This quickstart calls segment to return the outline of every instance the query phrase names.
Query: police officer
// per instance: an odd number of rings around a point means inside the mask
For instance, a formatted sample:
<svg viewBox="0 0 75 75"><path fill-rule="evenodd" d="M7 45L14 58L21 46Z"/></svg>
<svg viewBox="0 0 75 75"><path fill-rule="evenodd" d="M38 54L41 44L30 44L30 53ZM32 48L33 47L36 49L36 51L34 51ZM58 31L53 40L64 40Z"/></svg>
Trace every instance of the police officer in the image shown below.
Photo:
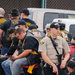
<svg viewBox="0 0 75 75"><path fill-rule="evenodd" d="M58 75L58 69L56 65L59 65L60 64L60 67L59 67L61 69L65 68L67 62L70 56L69 54L70 49L69 48L68 45L65 39L61 37L58 36L60 30L59 30L60 27L59 27L59 24L58 23L53 23L50 25L51 35L50 37L46 37L42 39L39 46L39 51L41 53L41 56L46 63L48 63L50 65L50 67L52 67L53 68L53 71L51 71L51 68L49 73L50 73L50 75L56 75L57 72L57 75ZM62 57L61 57L61 63L58 61L58 57L56 55L58 55L56 51L56 49L57 49L58 52L60 56L60 54L62 54ZM56 49L55 48L52 42L52 40L55 42L56 45ZM63 58L63 54L65 54L65 57ZM59 75L62 75L62 74L59 74ZM53 39L51 40L51 38ZM63 51L65 52L63 53ZM50 38L50 37L52 37ZM46 74L47 75L47 73ZM49 74L48 74L49 75Z"/></svg>

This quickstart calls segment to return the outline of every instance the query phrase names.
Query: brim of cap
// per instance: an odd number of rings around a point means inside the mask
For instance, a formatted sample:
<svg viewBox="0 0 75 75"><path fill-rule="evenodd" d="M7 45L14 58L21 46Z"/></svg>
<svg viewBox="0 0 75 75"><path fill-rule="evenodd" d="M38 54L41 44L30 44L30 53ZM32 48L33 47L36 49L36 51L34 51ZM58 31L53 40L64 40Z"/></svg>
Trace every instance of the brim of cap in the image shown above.
<svg viewBox="0 0 75 75"><path fill-rule="evenodd" d="M37 29L39 27L36 25L32 25L32 23L29 27L29 29Z"/></svg>
<svg viewBox="0 0 75 75"><path fill-rule="evenodd" d="M19 16L19 14L17 13L9 13L13 16Z"/></svg>
<svg viewBox="0 0 75 75"><path fill-rule="evenodd" d="M59 25L53 25L49 27L52 28L56 28L56 29L60 27Z"/></svg>

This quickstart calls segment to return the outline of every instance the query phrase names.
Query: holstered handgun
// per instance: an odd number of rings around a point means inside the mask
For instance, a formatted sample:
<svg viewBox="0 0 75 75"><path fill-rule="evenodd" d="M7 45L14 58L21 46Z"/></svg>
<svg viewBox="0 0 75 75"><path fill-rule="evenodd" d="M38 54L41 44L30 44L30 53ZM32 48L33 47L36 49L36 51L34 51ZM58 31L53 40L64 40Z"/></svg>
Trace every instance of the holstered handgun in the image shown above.
<svg viewBox="0 0 75 75"><path fill-rule="evenodd" d="M61 64L62 58L62 54L58 54L56 55L59 63L58 65L59 69Z"/></svg>

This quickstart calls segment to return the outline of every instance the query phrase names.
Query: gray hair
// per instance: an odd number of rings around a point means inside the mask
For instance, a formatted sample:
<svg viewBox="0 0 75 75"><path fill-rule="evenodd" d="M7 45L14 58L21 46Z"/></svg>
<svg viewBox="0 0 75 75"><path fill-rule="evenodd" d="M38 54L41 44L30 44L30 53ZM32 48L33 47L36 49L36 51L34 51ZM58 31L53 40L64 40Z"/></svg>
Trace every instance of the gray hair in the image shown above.
<svg viewBox="0 0 75 75"><path fill-rule="evenodd" d="M0 8L0 15L4 16L5 14L5 10L2 8Z"/></svg>

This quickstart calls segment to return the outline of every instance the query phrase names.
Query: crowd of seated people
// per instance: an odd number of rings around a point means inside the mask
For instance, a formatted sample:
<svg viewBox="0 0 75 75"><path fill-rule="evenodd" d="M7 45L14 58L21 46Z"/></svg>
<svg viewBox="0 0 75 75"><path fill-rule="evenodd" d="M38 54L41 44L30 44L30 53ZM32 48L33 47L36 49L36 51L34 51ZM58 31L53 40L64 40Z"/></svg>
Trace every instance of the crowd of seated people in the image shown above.
<svg viewBox="0 0 75 75"><path fill-rule="evenodd" d="M58 36L64 38L68 44L69 40L71 44L70 49L70 54L72 58L72 54L74 58L75 56L75 37L72 37L71 42L68 37L68 35L66 38L66 35L69 34L64 32L65 30L64 31L65 27L64 24L56 23L54 23L58 25L53 25L56 27L51 27L51 28L49 27L53 24L51 23L47 24L45 29L45 33L42 33L44 32L38 30L38 27L34 21L28 18L29 14L29 13L28 9L23 9L19 15L19 11L17 9L13 9L10 14L9 19L5 21L5 22L1 24L0 29L0 52L1 50L0 59L0 75L20 75L20 70L23 64L24 65L30 65L29 68L31 68L33 70L36 63L41 63L39 58L42 58L43 60L42 54L44 53L37 51L39 50L39 46L40 44L42 45L46 42L40 42L43 38L52 36L52 28L57 30L58 29L57 33L58 32L59 32ZM75 63L74 59L71 58L71 60L69 62L66 66L67 66L68 74L71 75L72 75L71 73L72 71L75 75ZM27 57L31 55L35 55L30 57L32 57L32 60L28 59L30 60L28 60ZM49 64L51 64L53 67L57 64L53 65L52 63L48 63L48 61L46 61L46 57L44 61ZM0 12L3 11L3 7L0 11ZM56 39L57 38L52 39L55 41ZM33 60L34 58L36 61ZM31 61L32 62L29 62L27 61ZM29 64L33 63L32 64L32 65ZM55 68L54 71L56 71ZM24 63L25 62L27 63Z"/></svg>

